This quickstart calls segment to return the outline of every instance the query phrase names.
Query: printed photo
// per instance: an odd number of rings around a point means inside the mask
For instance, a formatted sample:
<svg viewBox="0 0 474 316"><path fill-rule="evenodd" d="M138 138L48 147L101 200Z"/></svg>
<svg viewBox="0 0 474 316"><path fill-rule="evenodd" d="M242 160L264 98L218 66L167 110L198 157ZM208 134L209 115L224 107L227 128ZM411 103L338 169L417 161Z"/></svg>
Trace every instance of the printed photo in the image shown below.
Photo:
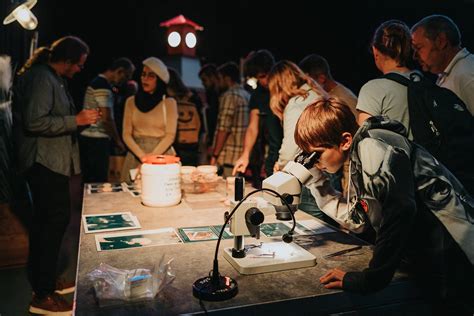
<svg viewBox="0 0 474 316"><path fill-rule="evenodd" d="M196 227L178 228L178 233L181 238L184 242L192 242L203 241L216 240L218 239L218 235L211 227L207 226L202 226L204 227Z"/></svg>
<svg viewBox="0 0 474 316"><path fill-rule="evenodd" d="M138 231L125 233L103 234L95 235L97 251L115 250L132 248L136 248L156 246L183 243L172 227L169 227L170 228L165 228L153 230Z"/></svg>
<svg viewBox="0 0 474 316"><path fill-rule="evenodd" d="M86 185L86 190L88 194L100 193L115 192L123 192L124 190L121 183L89 183L87 184Z"/></svg>
<svg viewBox="0 0 474 316"><path fill-rule="evenodd" d="M231 233L230 229L229 224L227 224L224 230L222 238L224 239L228 239L233 238L234 235ZM215 225L210 227L213 229L217 236L219 236L220 232L222 228L222 225Z"/></svg>
<svg viewBox="0 0 474 316"><path fill-rule="evenodd" d="M93 233L111 231L130 229L137 229L141 227L139 223L138 219L129 212L122 212L118 213L99 214L83 215L83 222L85 233Z"/></svg>
<svg viewBox="0 0 474 316"><path fill-rule="evenodd" d="M302 220L297 222L296 228L295 230L298 234L303 235L314 235L334 232L334 230L327 225L319 221L311 219L307 219L309 220ZM287 223L285 224L289 225L292 223Z"/></svg>
<svg viewBox="0 0 474 316"><path fill-rule="evenodd" d="M285 223L278 222L276 223L267 223L261 224L260 229L263 234L268 237L272 237L281 236L289 231L289 227L284 224Z"/></svg>

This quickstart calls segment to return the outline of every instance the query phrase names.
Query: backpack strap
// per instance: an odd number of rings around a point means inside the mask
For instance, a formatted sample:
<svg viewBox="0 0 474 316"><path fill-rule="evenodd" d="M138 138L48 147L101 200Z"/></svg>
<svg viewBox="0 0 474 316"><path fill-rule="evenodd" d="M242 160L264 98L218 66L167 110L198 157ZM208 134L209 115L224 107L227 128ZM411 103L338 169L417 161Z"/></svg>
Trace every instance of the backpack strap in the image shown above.
<svg viewBox="0 0 474 316"><path fill-rule="evenodd" d="M410 83L411 80L400 74L391 72L392 73L388 73L382 76L382 78L388 79L396 82L407 87Z"/></svg>

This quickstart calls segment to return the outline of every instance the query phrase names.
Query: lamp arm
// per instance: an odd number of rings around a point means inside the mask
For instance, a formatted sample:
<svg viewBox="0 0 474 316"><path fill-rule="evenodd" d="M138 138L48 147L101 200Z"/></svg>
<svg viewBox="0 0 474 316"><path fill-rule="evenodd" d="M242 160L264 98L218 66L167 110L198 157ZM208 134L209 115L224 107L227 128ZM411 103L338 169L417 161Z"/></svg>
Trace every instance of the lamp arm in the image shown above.
<svg viewBox="0 0 474 316"><path fill-rule="evenodd" d="M288 203L282 196L282 195L275 191L271 189L265 188L261 188L263 189L258 189L253 191L249 193L241 200L239 202L232 210L227 217L223 225L219 234L215 252L214 261L214 266L218 264L217 263L218 251L224 230L230 219L236 211L241 204L242 203L249 197L254 194L258 192L266 191L274 194L280 198L288 209L293 221L293 225L289 232L290 235L292 235L296 226L296 220L293 212L292 212L290 207ZM215 271L214 268L213 271Z"/></svg>

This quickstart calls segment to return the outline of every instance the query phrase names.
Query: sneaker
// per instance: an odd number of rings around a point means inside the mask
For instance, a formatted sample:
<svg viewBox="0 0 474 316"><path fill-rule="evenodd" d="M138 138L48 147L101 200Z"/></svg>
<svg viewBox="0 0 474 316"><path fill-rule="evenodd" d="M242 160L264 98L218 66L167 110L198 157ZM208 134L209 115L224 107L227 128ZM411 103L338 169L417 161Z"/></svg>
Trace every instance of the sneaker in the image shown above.
<svg viewBox="0 0 474 316"><path fill-rule="evenodd" d="M34 295L31 304L30 302L29 312L33 314L46 315L59 315L61 316L72 315L72 304L68 303L63 297L55 293L48 295L41 299L35 296Z"/></svg>
<svg viewBox="0 0 474 316"><path fill-rule="evenodd" d="M67 281L64 279L58 279L56 282L56 288L55 292L61 295L72 293L75 291L75 282L73 281Z"/></svg>

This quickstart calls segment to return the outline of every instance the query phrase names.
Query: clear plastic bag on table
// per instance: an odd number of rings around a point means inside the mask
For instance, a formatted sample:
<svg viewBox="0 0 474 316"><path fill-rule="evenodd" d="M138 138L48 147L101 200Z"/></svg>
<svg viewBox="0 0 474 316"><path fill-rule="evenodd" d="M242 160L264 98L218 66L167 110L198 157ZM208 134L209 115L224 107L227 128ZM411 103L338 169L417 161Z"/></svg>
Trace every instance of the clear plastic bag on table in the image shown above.
<svg viewBox="0 0 474 316"><path fill-rule="evenodd" d="M96 296L99 302L109 300L135 301L136 300L149 300L154 298L163 288L174 280L175 276L172 272L171 265L172 259L165 263L163 255L158 262L154 266L153 270L145 269L137 269L129 270L116 268L105 263L102 263L95 269L88 274L89 279L92 281Z"/></svg>

